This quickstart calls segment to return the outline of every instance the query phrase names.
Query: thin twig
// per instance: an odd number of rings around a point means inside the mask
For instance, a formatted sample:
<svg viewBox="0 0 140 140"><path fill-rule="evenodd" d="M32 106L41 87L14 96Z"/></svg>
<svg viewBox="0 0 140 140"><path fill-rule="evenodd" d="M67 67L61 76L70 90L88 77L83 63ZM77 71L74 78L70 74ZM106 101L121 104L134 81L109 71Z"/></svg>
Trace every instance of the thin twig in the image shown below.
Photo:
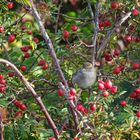
<svg viewBox="0 0 140 140"><path fill-rule="evenodd" d="M61 0L61 3L59 4L57 17L56 20L55 33L56 35L58 28L58 24L60 16L61 6L62 8L63 1Z"/></svg>
<svg viewBox="0 0 140 140"><path fill-rule="evenodd" d="M72 17L62 13L59 13L59 16L61 16L65 17L69 19L80 21L92 21L94 19L90 18L84 18L80 17L78 18ZM51 14L56 15L58 15L58 13L52 12L51 13Z"/></svg>
<svg viewBox="0 0 140 140"><path fill-rule="evenodd" d="M39 57L43 54L44 50L40 52L36 58L28 69L27 72L29 72L36 63Z"/></svg>

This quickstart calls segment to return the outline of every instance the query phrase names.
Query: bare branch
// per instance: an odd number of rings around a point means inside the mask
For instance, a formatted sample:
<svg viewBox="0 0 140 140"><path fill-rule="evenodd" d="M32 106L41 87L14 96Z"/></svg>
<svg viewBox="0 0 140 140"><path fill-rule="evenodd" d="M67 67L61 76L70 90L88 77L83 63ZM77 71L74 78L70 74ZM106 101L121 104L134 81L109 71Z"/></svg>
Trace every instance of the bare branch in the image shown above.
<svg viewBox="0 0 140 140"><path fill-rule="evenodd" d="M91 16L93 27L94 25L93 32L92 44L93 48L92 59L92 63L95 64L95 60L96 58L95 59L96 55L96 45L98 32L98 28L99 20L98 22L99 12L99 2L96 3L95 14L93 12L90 2L87 0L88 5Z"/></svg>
<svg viewBox="0 0 140 140"><path fill-rule="evenodd" d="M58 28L58 24L60 16L61 6L62 8L63 1L61 0L61 4L60 2L57 15L55 28L55 33L57 33Z"/></svg>
<svg viewBox="0 0 140 140"><path fill-rule="evenodd" d="M32 13L34 17L35 18L38 25L42 34L46 44L49 50L51 56L55 64L56 71L58 72L58 75L60 79L64 84L63 88L64 86L64 91L66 98L69 96L69 87L67 82L65 78L61 68L57 57L54 49L53 46L52 42L44 27L42 21L41 23L41 19L34 4L32 0L29 1L31 1L32 9ZM78 116L76 110L75 112L75 107L76 109L74 102L72 101L70 101L68 102L72 109L74 114L73 117L76 122L78 122ZM62 88L61 86L60 88Z"/></svg>

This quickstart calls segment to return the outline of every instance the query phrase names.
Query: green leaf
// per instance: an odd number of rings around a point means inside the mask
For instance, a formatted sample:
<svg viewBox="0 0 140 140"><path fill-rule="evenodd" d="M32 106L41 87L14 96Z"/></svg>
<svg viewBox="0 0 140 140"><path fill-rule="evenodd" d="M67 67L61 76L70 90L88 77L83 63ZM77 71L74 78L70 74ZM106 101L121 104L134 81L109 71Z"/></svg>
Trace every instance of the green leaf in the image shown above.
<svg viewBox="0 0 140 140"><path fill-rule="evenodd" d="M28 5L31 6L31 4L29 0L16 0L17 2L24 5Z"/></svg>
<svg viewBox="0 0 140 140"><path fill-rule="evenodd" d="M8 125L4 127L4 140L16 140L14 132L13 127L12 125Z"/></svg>

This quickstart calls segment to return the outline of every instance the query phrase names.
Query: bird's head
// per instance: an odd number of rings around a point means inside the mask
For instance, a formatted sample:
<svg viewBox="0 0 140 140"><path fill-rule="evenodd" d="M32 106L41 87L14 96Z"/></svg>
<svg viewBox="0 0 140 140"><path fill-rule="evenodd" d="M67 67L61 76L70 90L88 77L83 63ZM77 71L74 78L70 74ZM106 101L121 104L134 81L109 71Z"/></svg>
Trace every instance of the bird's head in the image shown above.
<svg viewBox="0 0 140 140"><path fill-rule="evenodd" d="M83 66L83 68L88 69L89 69L93 68L93 64L89 62L85 62Z"/></svg>

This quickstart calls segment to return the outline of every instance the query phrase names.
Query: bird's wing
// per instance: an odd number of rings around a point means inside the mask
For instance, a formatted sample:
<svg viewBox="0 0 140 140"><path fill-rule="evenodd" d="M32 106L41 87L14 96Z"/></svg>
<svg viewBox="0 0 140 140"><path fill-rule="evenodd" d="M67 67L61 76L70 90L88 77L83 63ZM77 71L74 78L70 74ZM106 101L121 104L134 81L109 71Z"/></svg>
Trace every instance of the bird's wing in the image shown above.
<svg viewBox="0 0 140 140"><path fill-rule="evenodd" d="M74 84L81 80L81 78L83 75L83 69L80 69L78 70L73 74L72 79L72 83Z"/></svg>

